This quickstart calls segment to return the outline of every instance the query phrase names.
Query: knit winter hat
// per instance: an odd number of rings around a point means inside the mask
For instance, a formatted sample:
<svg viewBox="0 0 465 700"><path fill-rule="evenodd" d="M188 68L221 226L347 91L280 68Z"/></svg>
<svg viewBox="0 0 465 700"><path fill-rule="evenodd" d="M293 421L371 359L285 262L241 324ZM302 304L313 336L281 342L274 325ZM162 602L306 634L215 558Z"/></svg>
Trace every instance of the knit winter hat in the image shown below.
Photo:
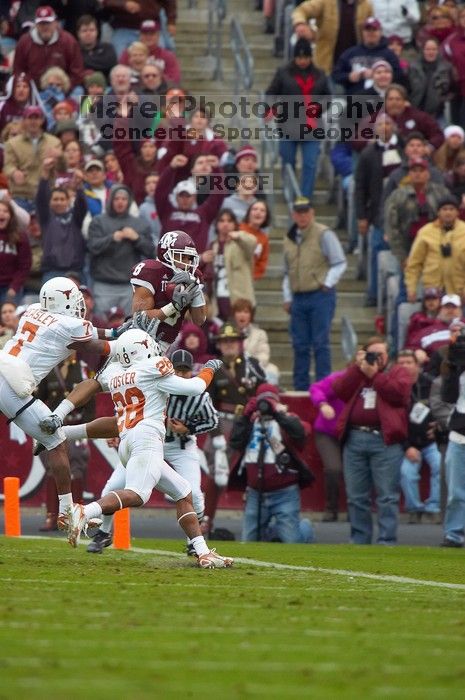
<svg viewBox="0 0 465 700"><path fill-rule="evenodd" d="M296 41L294 48L294 53L293 51L294 58L303 57L312 57L313 53L312 45L308 39L301 37Z"/></svg>

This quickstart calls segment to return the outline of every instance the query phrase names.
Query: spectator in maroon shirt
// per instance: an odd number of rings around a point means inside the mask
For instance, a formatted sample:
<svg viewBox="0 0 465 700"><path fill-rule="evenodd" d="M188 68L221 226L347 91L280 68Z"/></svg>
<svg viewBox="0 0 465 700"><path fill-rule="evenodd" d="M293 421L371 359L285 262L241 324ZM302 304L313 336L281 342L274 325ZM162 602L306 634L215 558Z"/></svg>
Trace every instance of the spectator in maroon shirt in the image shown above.
<svg viewBox="0 0 465 700"><path fill-rule="evenodd" d="M9 122L21 120L27 106L38 104L38 92L37 88L31 79L24 72L14 76L8 95L4 101L0 105L0 133Z"/></svg>
<svg viewBox="0 0 465 700"><path fill-rule="evenodd" d="M455 123L463 124L465 120L465 7L461 7L458 16L458 26L454 32L447 37L442 47L442 53L445 58L453 64L457 78L457 104L452 105L453 119Z"/></svg>
<svg viewBox="0 0 465 700"><path fill-rule="evenodd" d="M436 317L430 319L430 324L418 329L406 342L406 347L413 350L420 349L424 350L429 357L437 350L448 342L450 325L455 321L460 320L462 313L462 306L460 296L456 294L448 294L441 297L439 312Z"/></svg>
<svg viewBox="0 0 465 700"><path fill-rule="evenodd" d="M143 43L147 46L150 56L155 59L155 63L161 70L166 81L173 85L179 85L181 78L180 67L177 58L173 52L159 46L160 30L160 24L157 20L149 19L142 22L140 26L140 32L139 41ZM120 55L120 63L129 65L129 58L127 49Z"/></svg>
<svg viewBox="0 0 465 700"><path fill-rule="evenodd" d="M30 246L26 233L20 230L16 215L10 201L0 201L0 303L7 300L19 304L21 300L23 286L30 272L32 263Z"/></svg>
<svg viewBox="0 0 465 700"><path fill-rule="evenodd" d="M26 73L37 85L43 73L50 67L61 67L67 74L73 88L81 84L84 76L84 68L82 56L78 42L72 35L61 29L54 11L50 6L41 6L36 10L34 26L29 33L23 34L19 40L15 52L13 70L14 74Z"/></svg>
<svg viewBox="0 0 465 700"><path fill-rule="evenodd" d="M196 206L196 187L192 180L179 181L176 186L177 171L187 165L187 158L183 155L175 155L169 166L165 168L159 180L155 194L156 209L159 215L162 228L160 236L167 231L181 229L191 236L199 253L203 253L207 249L209 227L217 215L225 196L224 194L210 194L200 206Z"/></svg>
<svg viewBox="0 0 465 700"><path fill-rule="evenodd" d="M375 492L378 517L378 544L391 545L396 543L400 492L401 465L404 453L403 444L407 437L410 396L413 380L406 369L396 364L388 371L388 346L382 338L374 337L357 353L355 363L340 376L334 380L332 385L334 392L345 404L338 422L338 434L343 443L343 463L351 533L350 540L352 544L372 544L373 528L371 509L373 488Z"/></svg>
<svg viewBox="0 0 465 700"><path fill-rule="evenodd" d="M124 183L130 188L133 193L135 201L139 206L144 200L146 195L145 188L145 180L148 174L157 174L158 170L157 151L157 146L154 139L147 139L141 142L139 152L136 154L133 148L134 144L128 139L117 139L112 142L114 153L120 165L124 179ZM123 119L117 123L122 123Z"/></svg>
<svg viewBox="0 0 465 700"><path fill-rule="evenodd" d="M441 302L442 290L435 287L430 287L423 290L422 309L414 313L410 318L406 334L405 348L414 349L414 340L418 333L422 332L432 324L437 318Z"/></svg>

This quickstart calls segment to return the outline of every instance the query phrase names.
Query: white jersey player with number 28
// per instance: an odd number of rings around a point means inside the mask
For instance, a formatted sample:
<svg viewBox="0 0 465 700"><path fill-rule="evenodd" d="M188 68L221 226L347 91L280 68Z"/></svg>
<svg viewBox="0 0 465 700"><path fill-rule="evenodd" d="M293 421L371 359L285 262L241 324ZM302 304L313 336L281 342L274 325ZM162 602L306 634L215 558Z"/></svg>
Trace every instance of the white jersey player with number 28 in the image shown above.
<svg viewBox="0 0 465 700"><path fill-rule="evenodd" d="M26 433L44 445L49 452L48 463L56 481L59 498L59 528L67 527L66 517L70 515L72 507L70 472L67 450L64 444L66 437L62 430L51 433L42 426L50 416L50 409L41 401L34 398L32 394L40 381L50 373L54 367L72 354L73 350L84 346L100 354L110 354L110 344L104 339L98 339L99 334L104 332L93 328L92 324L84 318L86 310L83 296L76 284L67 278L57 277L45 282L39 293L40 303L30 305L20 319L17 331L0 352L0 411Z"/></svg>
<svg viewBox="0 0 465 700"><path fill-rule="evenodd" d="M120 436L119 457L126 470L126 481L124 489L112 491L99 500L84 506L75 504L68 534L69 543L75 546L90 519L98 518L101 514L110 515L123 507L139 507L147 502L154 488L171 497L176 502L178 521L197 555L199 566L203 568L231 567L232 560L218 555L214 550L209 550L201 533L199 523L193 506L190 484L164 461L163 448L165 433L165 408L169 394L197 395L203 393L222 363L218 360L209 360L196 377L185 379L175 375L171 362L161 355L156 341L143 331L135 329L124 332L116 342L116 362L111 363L93 379L81 383L66 397L73 409L84 404L98 391L108 390L111 394L117 415L118 432Z"/></svg>

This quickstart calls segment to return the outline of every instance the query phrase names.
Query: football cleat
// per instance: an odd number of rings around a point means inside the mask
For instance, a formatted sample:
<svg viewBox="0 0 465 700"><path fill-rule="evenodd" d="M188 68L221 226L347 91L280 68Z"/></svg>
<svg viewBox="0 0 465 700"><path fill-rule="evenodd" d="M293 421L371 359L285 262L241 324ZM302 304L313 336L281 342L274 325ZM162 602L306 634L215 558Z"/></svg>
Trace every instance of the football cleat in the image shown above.
<svg viewBox="0 0 465 700"><path fill-rule="evenodd" d="M227 568L231 567L233 563L233 558L223 557L216 553L216 549L212 549L206 554L202 555L198 557L198 566L201 568L206 568L210 569L219 568Z"/></svg>
<svg viewBox="0 0 465 700"><path fill-rule="evenodd" d="M65 513L61 513L58 515L57 522L58 530L64 531L68 531L69 516ZM102 520L99 518L92 518L87 524L87 529L93 529L98 528L102 524Z"/></svg>
<svg viewBox="0 0 465 700"><path fill-rule="evenodd" d="M87 522L83 506L80 504L73 504L71 515L68 520L68 541L71 546L75 548L79 544L81 533L87 534Z"/></svg>
<svg viewBox="0 0 465 700"><path fill-rule="evenodd" d="M109 547L112 543L112 537L111 533L108 533L98 529L92 540L87 547L87 552L92 553L102 553L104 548Z"/></svg>

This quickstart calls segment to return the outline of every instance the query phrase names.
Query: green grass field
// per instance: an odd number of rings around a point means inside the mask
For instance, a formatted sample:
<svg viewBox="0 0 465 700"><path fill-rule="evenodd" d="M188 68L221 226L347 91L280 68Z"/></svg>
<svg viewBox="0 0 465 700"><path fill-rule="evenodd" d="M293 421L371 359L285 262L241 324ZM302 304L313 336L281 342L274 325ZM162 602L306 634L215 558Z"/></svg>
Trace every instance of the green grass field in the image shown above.
<svg viewBox="0 0 465 700"><path fill-rule="evenodd" d="M169 554L182 551L179 541L137 540L136 546L163 551L156 553L106 551L102 556L86 554L84 547L74 550L61 540L1 538L0 546L0 698L88 699L203 698L376 698L465 698L465 571L463 551L426 548L326 546L220 543L219 551L256 562L241 561L231 570L198 570L188 558ZM271 562L286 566L276 569L259 563Z"/></svg>

